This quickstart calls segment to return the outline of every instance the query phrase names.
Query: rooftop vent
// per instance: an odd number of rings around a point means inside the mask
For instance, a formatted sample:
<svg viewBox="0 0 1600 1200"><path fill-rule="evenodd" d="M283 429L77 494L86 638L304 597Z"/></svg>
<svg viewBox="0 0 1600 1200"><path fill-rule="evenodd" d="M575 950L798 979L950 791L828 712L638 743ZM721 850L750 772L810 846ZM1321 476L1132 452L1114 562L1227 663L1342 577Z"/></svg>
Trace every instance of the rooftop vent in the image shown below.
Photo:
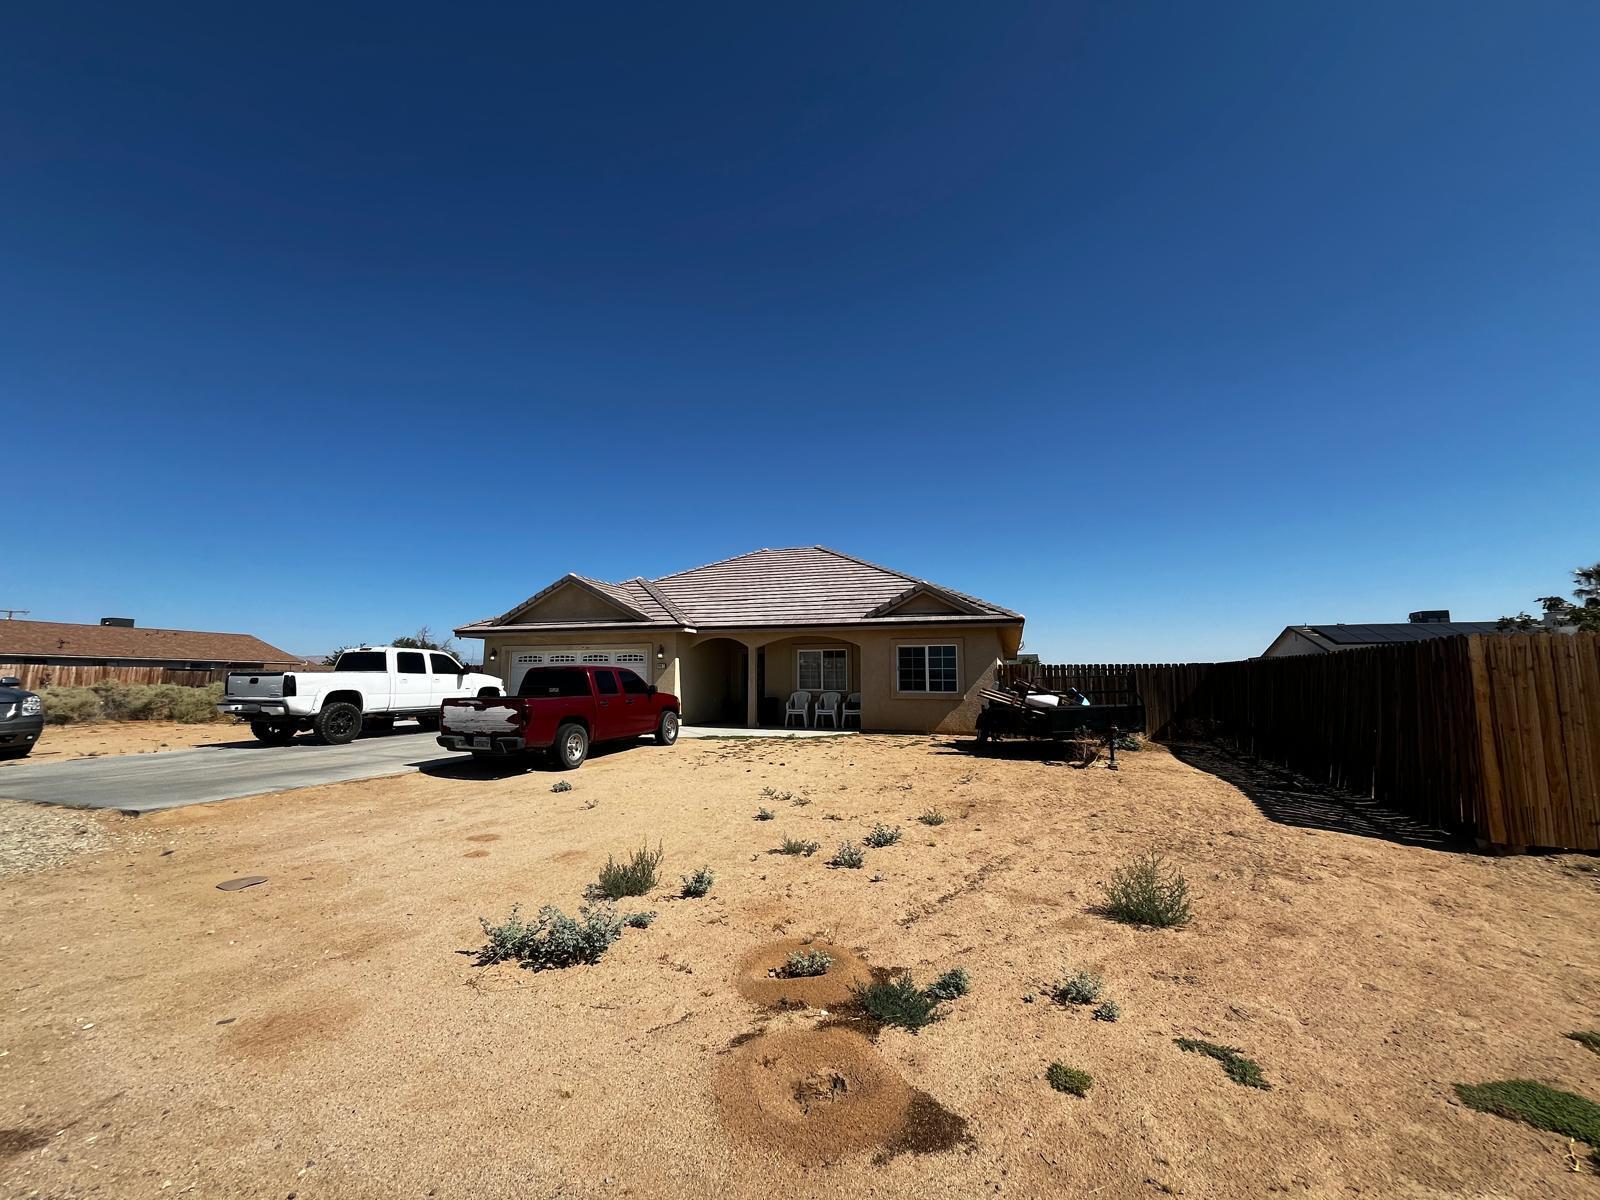
<svg viewBox="0 0 1600 1200"><path fill-rule="evenodd" d="M1449 623L1451 619L1449 610L1422 610L1409 613L1409 622L1414 623Z"/></svg>
<svg viewBox="0 0 1600 1200"><path fill-rule="evenodd" d="M102 617L100 623L103 626L126 627L134 627L136 621L132 618L122 617Z"/></svg>

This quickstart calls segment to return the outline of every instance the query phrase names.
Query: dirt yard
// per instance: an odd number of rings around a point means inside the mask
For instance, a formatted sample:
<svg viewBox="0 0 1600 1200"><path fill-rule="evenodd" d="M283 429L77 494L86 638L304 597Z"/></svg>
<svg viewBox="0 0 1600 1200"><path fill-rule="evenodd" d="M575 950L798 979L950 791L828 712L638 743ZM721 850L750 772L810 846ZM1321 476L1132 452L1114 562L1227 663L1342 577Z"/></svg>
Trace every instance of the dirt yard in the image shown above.
<svg viewBox="0 0 1600 1200"><path fill-rule="evenodd" d="M598 756L576 773L499 775L467 761L424 774L246 799L140 818L92 817L105 844L1 883L0 1195L332 1197L911 1197L1600 1196L1600 1179L1565 1167L1565 1140L1458 1106L1451 1083L1525 1076L1600 1098L1600 1058L1562 1034L1600 1024L1600 877L1591 858L1482 857L1315 827L1314 809L1255 805L1241 790L1156 748L1124 756L1122 771L966 755L950 739L861 738L641 746ZM601 865L648 840L667 855L658 892L621 908L660 912L649 929L628 929L598 965L545 972L473 965L479 918L553 903L573 912ZM1197 895L1193 925L1178 931L1137 931L1095 914L1101 883L1121 859L1154 846L1183 868ZM975 987L921 1033L868 1030L845 1009L846 981L907 967L923 982L962 964ZM1043 989L1077 967L1100 973L1123 1015L1113 1024L1050 1001ZM1177 1049L1180 1035L1234 1045L1260 1063L1272 1090L1236 1086L1214 1060ZM808 938L835 948L835 971L803 987L776 986L767 972ZM868 851L862 870L829 870L824 859L879 820L904 827L900 845ZM1056 1093L1043 1079L1053 1060L1093 1073L1086 1098ZM676 899L678 877L709 861L717 878L706 899ZM770 854L785 833L823 843L811 858ZM232 892L217 884L255 874L268 882ZM949 819L931 828L913 819L932 806Z"/></svg>
<svg viewBox="0 0 1600 1200"><path fill-rule="evenodd" d="M61 761L85 757L147 753L252 739L248 727L229 721L193 724L184 724L168 721L105 721L66 725L47 725L33 752L25 758L0 760L0 771L11 765Z"/></svg>

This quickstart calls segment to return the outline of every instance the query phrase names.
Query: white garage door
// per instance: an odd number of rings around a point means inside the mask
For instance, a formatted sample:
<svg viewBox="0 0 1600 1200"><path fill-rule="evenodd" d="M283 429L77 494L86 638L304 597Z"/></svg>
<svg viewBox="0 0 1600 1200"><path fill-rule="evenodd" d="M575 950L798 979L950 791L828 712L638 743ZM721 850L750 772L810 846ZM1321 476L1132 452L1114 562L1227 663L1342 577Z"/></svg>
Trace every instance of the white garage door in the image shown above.
<svg viewBox="0 0 1600 1200"><path fill-rule="evenodd" d="M649 680L649 646L595 646L573 645L515 649L510 653L511 676L508 682L513 694L518 690L524 674L533 667L581 664L626 667L633 670L643 679Z"/></svg>

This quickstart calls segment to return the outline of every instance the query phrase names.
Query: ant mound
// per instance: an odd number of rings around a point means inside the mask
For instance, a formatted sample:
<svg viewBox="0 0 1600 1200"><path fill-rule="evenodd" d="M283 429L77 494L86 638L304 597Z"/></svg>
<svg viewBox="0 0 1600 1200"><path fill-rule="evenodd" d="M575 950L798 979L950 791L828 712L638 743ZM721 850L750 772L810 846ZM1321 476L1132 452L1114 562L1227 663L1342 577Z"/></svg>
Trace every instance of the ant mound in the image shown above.
<svg viewBox="0 0 1600 1200"><path fill-rule="evenodd" d="M717 1094L725 1122L735 1135L809 1163L831 1162L855 1151L892 1146L905 1135L915 1094L876 1053L868 1039L846 1028L793 1029L756 1038L736 1048L719 1075Z"/></svg>
<svg viewBox="0 0 1600 1200"><path fill-rule="evenodd" d="M739 964L736 979L737 988L745 998L763 1007L779 1009L820 1008L828 1009L844 1007L851 1001L853 987L871 982L871 971L859 955L845 948L826 942L789 938L759 946L746 954ZM791 955L807 951L821 952L833 959L824 974L804 977L790 977L784 973Z"/></svg>

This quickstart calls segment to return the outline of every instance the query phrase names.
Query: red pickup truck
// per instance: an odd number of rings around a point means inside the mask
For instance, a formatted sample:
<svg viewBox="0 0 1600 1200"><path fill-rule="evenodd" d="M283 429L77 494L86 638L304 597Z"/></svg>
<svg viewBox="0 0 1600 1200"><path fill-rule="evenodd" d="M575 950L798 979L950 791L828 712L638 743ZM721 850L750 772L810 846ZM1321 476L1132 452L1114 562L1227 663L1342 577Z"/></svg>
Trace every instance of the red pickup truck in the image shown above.
<svg viewBox="0 0 1600 1200"><path fill-rule="evenodd" d="M441 704L439 745L485 758L547 750L559 769L580 767L593 743L653 734L660 745L672 745L677 739L682 711L678 698L645 683L636 673L624 667L574 666L532 668L523 676L515 696L447 699Z"/></svg>

